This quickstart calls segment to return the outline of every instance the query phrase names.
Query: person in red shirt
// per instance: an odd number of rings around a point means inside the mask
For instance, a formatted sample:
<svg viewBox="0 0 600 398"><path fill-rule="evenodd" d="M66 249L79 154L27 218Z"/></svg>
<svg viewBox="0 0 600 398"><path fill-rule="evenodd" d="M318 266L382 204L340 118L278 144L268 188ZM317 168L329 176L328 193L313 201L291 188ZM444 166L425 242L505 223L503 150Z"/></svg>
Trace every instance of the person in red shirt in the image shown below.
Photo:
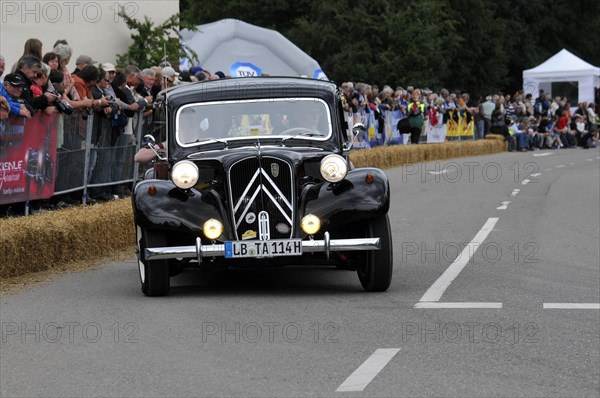
<svg viewBox="0 0 600 398"><path fill-rule="evenodd" d="M555 133L559 135L560 140L563 145L563 148L570 148L575 146L575 142L574 137L569 133L568 120L565 114L564 109L560 114L560 116L556 123L555 130L554 128Z"/></svg>

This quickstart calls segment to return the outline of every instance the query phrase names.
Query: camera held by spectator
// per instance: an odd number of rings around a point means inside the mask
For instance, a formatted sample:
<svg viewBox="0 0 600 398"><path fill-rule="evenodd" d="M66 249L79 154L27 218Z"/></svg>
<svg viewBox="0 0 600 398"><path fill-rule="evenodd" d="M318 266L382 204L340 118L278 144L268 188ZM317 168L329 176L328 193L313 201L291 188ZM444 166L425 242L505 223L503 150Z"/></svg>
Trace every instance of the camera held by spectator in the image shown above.
<svg viewBox="0 0 600 398"><path fill-rule="evenodd" d="M73 112L73 107L68 103L61 98L53 84L48 84L47 89L47 91L55 95L55 99L54 102L56 107L59 112L67 115L71 115Z"/></svg>

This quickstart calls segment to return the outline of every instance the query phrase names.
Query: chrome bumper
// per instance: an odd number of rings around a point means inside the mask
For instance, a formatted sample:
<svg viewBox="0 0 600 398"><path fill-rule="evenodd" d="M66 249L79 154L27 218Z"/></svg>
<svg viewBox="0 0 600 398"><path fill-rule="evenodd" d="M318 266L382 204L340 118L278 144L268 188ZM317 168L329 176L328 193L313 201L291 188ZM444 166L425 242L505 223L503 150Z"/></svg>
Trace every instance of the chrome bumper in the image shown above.
<svg viewBox="0 0 600 398"><path fill-rule="evenodd" d="M325 232L323 240L305 240L301 242L303 254L307 253L324 252L328 259L330 251L352 251L375 250L381 250L380 238L330 239L328 232ZM225 254L225 244L202 245L200 238L196 238L196 246L179 246L167 247L145 248L145 258L151 260L180 258L197 258L200 263L203 257L223 257Z"/></svg>

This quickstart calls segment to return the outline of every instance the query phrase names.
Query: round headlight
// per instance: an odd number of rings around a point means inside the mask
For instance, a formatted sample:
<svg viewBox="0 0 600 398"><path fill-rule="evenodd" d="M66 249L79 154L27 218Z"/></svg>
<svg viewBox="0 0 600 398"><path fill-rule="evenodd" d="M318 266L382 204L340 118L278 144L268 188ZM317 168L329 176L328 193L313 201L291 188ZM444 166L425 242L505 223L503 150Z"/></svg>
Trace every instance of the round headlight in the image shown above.
<svg viewBox="0 0 600 398"><path fill-rule="evenodd" d="M178 187L184 189L188 189L193 187L197 183L199 175L198 168L194 163L188 160L184 160L179 162L175 164L171 172L171 178L174 184Z"/></svg>
<svg viewBox="0 0 600 398"><path fill-rule="evenodd" d="M204 224L202 229L205 236L209 239L214 240L218 238L222 235L223 230L223 226L221 222L215 219L208 219Z"/></svg>
<svg viewBox="0 0 600 398"><path fill-rule="evenodd" d="M309 235L313 235L319 231L321 225L320 220L318 217L312 214L311 214L304 216L301 221L301 227L304 232Z"/></svg>
<svg viewBox="0 0 600 398"><path fill-rule="evenodd" d="M347 173L348 169L347 162L341 155L332 154L323 158L321 162L320 169L321 174L324 179L329 182L334 183L338 182L344 179Z"/></svg>

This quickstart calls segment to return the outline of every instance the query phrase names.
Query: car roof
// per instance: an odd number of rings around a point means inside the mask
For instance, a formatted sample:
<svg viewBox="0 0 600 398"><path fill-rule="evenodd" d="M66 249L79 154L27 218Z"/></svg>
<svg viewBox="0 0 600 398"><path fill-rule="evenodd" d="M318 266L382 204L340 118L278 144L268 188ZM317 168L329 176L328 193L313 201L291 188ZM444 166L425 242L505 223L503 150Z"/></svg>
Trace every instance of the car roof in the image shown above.
<svg viewBox="0 0 600 398"><path fill-rule="evenodd" d="M191 100L202 101L220 99L236 99L268 97L312 96L330 99L337 94L337 86L332 82L307 78L277 77L263 77L232 78L198 82L177 86L163 92L168 102L182 100Z"/></svg>

